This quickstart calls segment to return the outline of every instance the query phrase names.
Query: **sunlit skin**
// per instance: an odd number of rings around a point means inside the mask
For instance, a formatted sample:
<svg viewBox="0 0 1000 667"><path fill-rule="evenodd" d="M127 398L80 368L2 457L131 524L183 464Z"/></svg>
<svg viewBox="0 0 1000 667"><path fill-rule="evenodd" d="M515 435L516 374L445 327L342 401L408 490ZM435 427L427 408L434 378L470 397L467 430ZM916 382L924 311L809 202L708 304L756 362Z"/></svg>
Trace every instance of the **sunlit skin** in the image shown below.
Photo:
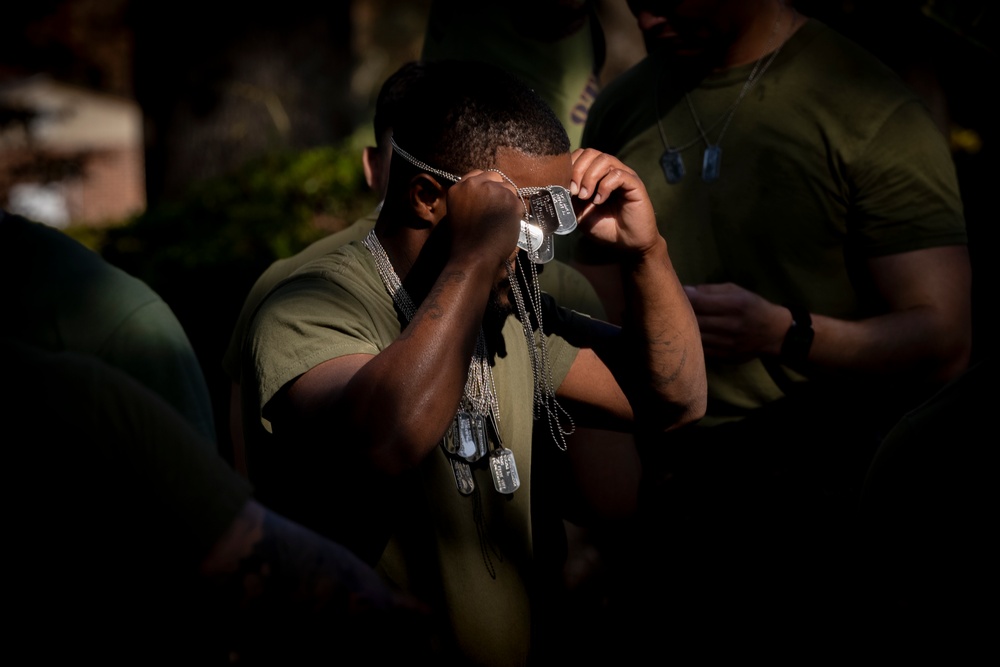
<svg viewBox="0 0 1000 667"><path fill-rule="evenodd" d="M500 183L505 185L517 196L513 188L545 187L551 185L558 185L569 189L571 184L572 168L571 156L567 154L555 156L529 156L521 152L506 148L501 148L498 154L496 171L486 170L476 170L467 175L462 180L486 173L500 176ZM500 312L511 312L513 305L510 299L510 278L506 263L500 268L492 294L492 299ZM525 206L528 198L518 198L519 204L512 213L516 218L518 225L525 216ZM516 267L518 251L515 238L515 246L507 258L510 265ZM503 178L497 171L501 172L508 177L510 182ZM522 256L522 265L528 260Z"/></svg>
<svg viewBox="0 0 1000 667"><path fill-rule="evenodd" d="M320 363L291 383L282 399L291 412L281 418L321 437L335 424L348 430L375 470L394 476L420 463L435 448L454 417L467 378L468 366L492 293L507 277L506 263L515 252L524 206L513 185L496 171L475 170L463 175L457 183L442 183L437 176L408 169L392 172L386 200L375 230L395 270L418 307L398 338L377 355L351 354ZM630 345L610 347L615 328L599 322L588 335L601 345L582 347L556 395L583 411L575 418L580 425L627 430L640 412L647 428L670 430L704 414L706 392L702 350L693 313L674 272L643 184L633 172L614 157L590 149L554 156L530 156L511 149L500 149L495 166L519 187L562 185L575 195L579 232L603 243L617 256L629 281L636 319ZM602 358L602 345L611 356Z"/></svg>

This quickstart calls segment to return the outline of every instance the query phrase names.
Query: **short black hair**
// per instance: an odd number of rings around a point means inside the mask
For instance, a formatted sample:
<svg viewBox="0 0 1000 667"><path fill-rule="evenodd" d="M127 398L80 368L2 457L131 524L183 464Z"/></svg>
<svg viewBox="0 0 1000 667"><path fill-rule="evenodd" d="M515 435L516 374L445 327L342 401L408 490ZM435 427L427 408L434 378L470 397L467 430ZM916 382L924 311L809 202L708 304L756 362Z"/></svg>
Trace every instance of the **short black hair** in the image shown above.
<svg viewBox="0 0 1000 667"><path fill-rule="evenodd" d="M424 62L422 75L408 90L410 108L402 113L393 126L393 136L402 150L433 167L458 175L477 168L489 168L495 166L499 148L512 148L533 156L551 156L570 152L570 143L565 129L552 110L536 92L515 76L493 65L455 60Z"/></svg>
<svg viewBox="0 0 1000 667"><path fill-rule="evenodd" d="M416 81L424 74L424 64L418 60L405 63L384 81L379 91L376 101L373 122L376 144L381 146L385 135L394 128L398 119L408 111L411 105L408 94Z"/></svg>

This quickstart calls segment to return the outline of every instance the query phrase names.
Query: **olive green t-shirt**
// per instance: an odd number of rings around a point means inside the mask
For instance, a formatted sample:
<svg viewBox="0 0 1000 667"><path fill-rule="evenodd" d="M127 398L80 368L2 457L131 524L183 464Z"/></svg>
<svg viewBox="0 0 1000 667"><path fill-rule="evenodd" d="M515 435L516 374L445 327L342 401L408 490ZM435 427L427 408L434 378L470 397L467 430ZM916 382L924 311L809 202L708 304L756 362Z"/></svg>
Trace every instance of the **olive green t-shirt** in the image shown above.
<svg viewBox="0 0 1000 667"><path fill-rule="evenodd" d="M816 20L810 20L791 37L727 122L727 114L753 69L754 63L706 76L690 93L692 111L661 56L651 55L607 86L592 107L582 144L616 155L640 175L649 193L676 272L685 285L732 282L782 305L803 305L813 313L854 320L879 313L882 306L866 268L867 259L968 241L954 165L945 140L922 101L890 70L865 51ZM708 360L709 408L702 425L737 417L784 395L758 358L741 365ZM722 148L719 179L708 184L701 179L703 148L694 113L710 141ZM667 182L659 161L666 149L690 145L682 154L687 174L675 185ZM560 246L561 257L573 255L585 262L597 259L584 248Z"/></svg>
<svg viewBox="0 0 1000 667"><path fill-rule="evenodd" d="M473 465L478 494L466 497L458 492L452 466L439 447L399 483L407 485L408 495L396 510L396 529L376 566L385 579L430 603L443 617L446 631L452 633L460 654L476 664L522 664L527 657L531 639L532 520L530 502L532 492L531 449L533 422L533 378L531 362L521 325L515 317L508 317L502 331L502 342L493 360L503 445L513 452L522 486L510 496L496 493L484 461ZM401 319L377 272L370 252L357 241L307 264L282 283L263 301L248 330L243 389L263 410L243 402L250 475L262 497L275 503L275 486L283 487L279 492L292 494L312 470L295 470L293 464L279 474L269 470L272 488L254 478L253 451L290 446L280 439L280 424L275 424L271 436L249 421L268 416L268 402L289 382L321 362L348 354L378 354L400 336ZM559 387L578 351L562 338L551 334L546 340L554 387ZM582 315L560 310L548 299L543 317L567 326ZM358 504L377 489L358 488L347 494ZM312 444L316 447L348 447L332 434L328 442Z"/></svg>
<svg viewBox="0 0 1000 667"><path fill-rule="evenodd" d="M223 369L232 380L240 383L240 356L247 326L257 307L271 289L298 269L309 262L335 250L349 242L362 240L375 225L377 213L373 212L342 230L314 242L295 255L277 260L258 278L245 300L223 358ZM582 274L562 262L553 260L541 266L539 280L541 289L554 297L560 306L586 314L598 319L604 319L605 313L596 291Z"/></svg>
<svg viewBox="0 0 1000 667"><path fill-rule="evenodd" d="M223 369L233 381L240 383L240 356L244 338L248 323L256 311L257 307L270 290L296 270L312 260L334 251L341 246L353 241L363 239L374 226L378 214L374 211L368 215L359 219L344 229L316 241L294 255L275 260L256 280L245 300L233 331L222 361Z"/></svg>
<svg viewBox="0 0 1000 667"><path fill-rule="evenodd" d="M216 431L209 389L195 350L175 313L149 285L106 261L98 254L60 230L0 210L0 279L7 287L2 302L9 318L3 334L50 351L74 351L94 356L122 370L166 400L197 429L215 453Z"/></svg>

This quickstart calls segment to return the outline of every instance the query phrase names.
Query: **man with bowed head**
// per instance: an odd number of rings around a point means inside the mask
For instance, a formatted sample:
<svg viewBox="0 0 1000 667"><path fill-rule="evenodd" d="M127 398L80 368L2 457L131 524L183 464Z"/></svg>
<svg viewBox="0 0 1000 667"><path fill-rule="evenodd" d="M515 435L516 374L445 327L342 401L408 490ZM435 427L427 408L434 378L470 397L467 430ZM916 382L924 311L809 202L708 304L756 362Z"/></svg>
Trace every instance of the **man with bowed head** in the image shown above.
<svg viewBox="0 0 1000 667"><path fill-rule="evenodd" d="M241 380L240 355L248 324L261 301L271 289L305 264L350 242L362 240L374 226L388 180L391 149L390 139L395 118L407 114L418 101L409 96L410 87L423 76L424 66L419 60L403 64L384 81L377 96L373 124L376 145L365 147L361 155L366 182L370 189L379 195L380 201L375 209L343 230L320 239L293 256L276 260L258 278L245 299L222 361L223 368L232 381L230 401L230 433L232 442L234 466L244 475L248 475L242 431L242 412L246 409L256 411L260 409L254 402L243 407L240 388ZM542 289L556 297L563 306L596 317L604 317L604 311L596 292L584 276L561 261L546 263L539 279ZM585 449L589 443L580 442L584 432L577 434L578 450ZM590 446L607 446L605 437L600 437L601 442Z"/></svg>
<svg viewBox="0 0 1000 667"><path fill-rule="evenodd" d="M543 101L520 81L488 65L442 61L427 64L417 105L394 125L392 162L385 201L372 234L302 267L265 299L249 327L243 357L244 391L255 392L262 410L244 418L249 468L264 473L255 483L260 495L295 519L340 541L373 563L385 580L427 602L438 617L449 652L475 664L523 664L545 641L542 552L552 513L569 511L565 437L576 426L662 432L699 419L705 406L703 357L694 316L674 272L641 180L614 157L590 149L570 153L566 131ZM568 232L575 227L616 254L628 296L622 328L561 308L538 288L536 263L544 262L553 231ZM536 428L552 436L540 446L531 444ZM265 419L273 437L260 439Z"/></svg>

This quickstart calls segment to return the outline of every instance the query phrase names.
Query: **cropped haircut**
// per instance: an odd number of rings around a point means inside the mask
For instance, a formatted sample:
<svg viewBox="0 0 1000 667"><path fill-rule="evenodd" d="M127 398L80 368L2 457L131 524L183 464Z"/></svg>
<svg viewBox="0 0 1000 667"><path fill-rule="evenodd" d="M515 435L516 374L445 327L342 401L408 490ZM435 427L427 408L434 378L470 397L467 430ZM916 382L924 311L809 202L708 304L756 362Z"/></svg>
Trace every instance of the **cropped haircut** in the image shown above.
<svg viewBox="0 0 1000 667"><path fill-rule="evenodd" d="M516 77L492 65L454 60L425 62L423 76L413 81L407 96L412 102L409 109L400 115L393 127L393 137L403 150L433 167L458 175L474 169L495 167L499 148L511 148L532 156L549 156L569 153L570 145L566 131L552 110L537 93Z"/></svg>
<svg viewBox="0 0 1000 667"><path fill-rule="evenodd" d="M385 80L380 89L376 101L373 122L376 144L381 146L387 132L393 129L399 118L407 113L412 105L410 94L416 83L424 74L425 66L421 61L411 61L404 64L394 72Z"/></svg>

